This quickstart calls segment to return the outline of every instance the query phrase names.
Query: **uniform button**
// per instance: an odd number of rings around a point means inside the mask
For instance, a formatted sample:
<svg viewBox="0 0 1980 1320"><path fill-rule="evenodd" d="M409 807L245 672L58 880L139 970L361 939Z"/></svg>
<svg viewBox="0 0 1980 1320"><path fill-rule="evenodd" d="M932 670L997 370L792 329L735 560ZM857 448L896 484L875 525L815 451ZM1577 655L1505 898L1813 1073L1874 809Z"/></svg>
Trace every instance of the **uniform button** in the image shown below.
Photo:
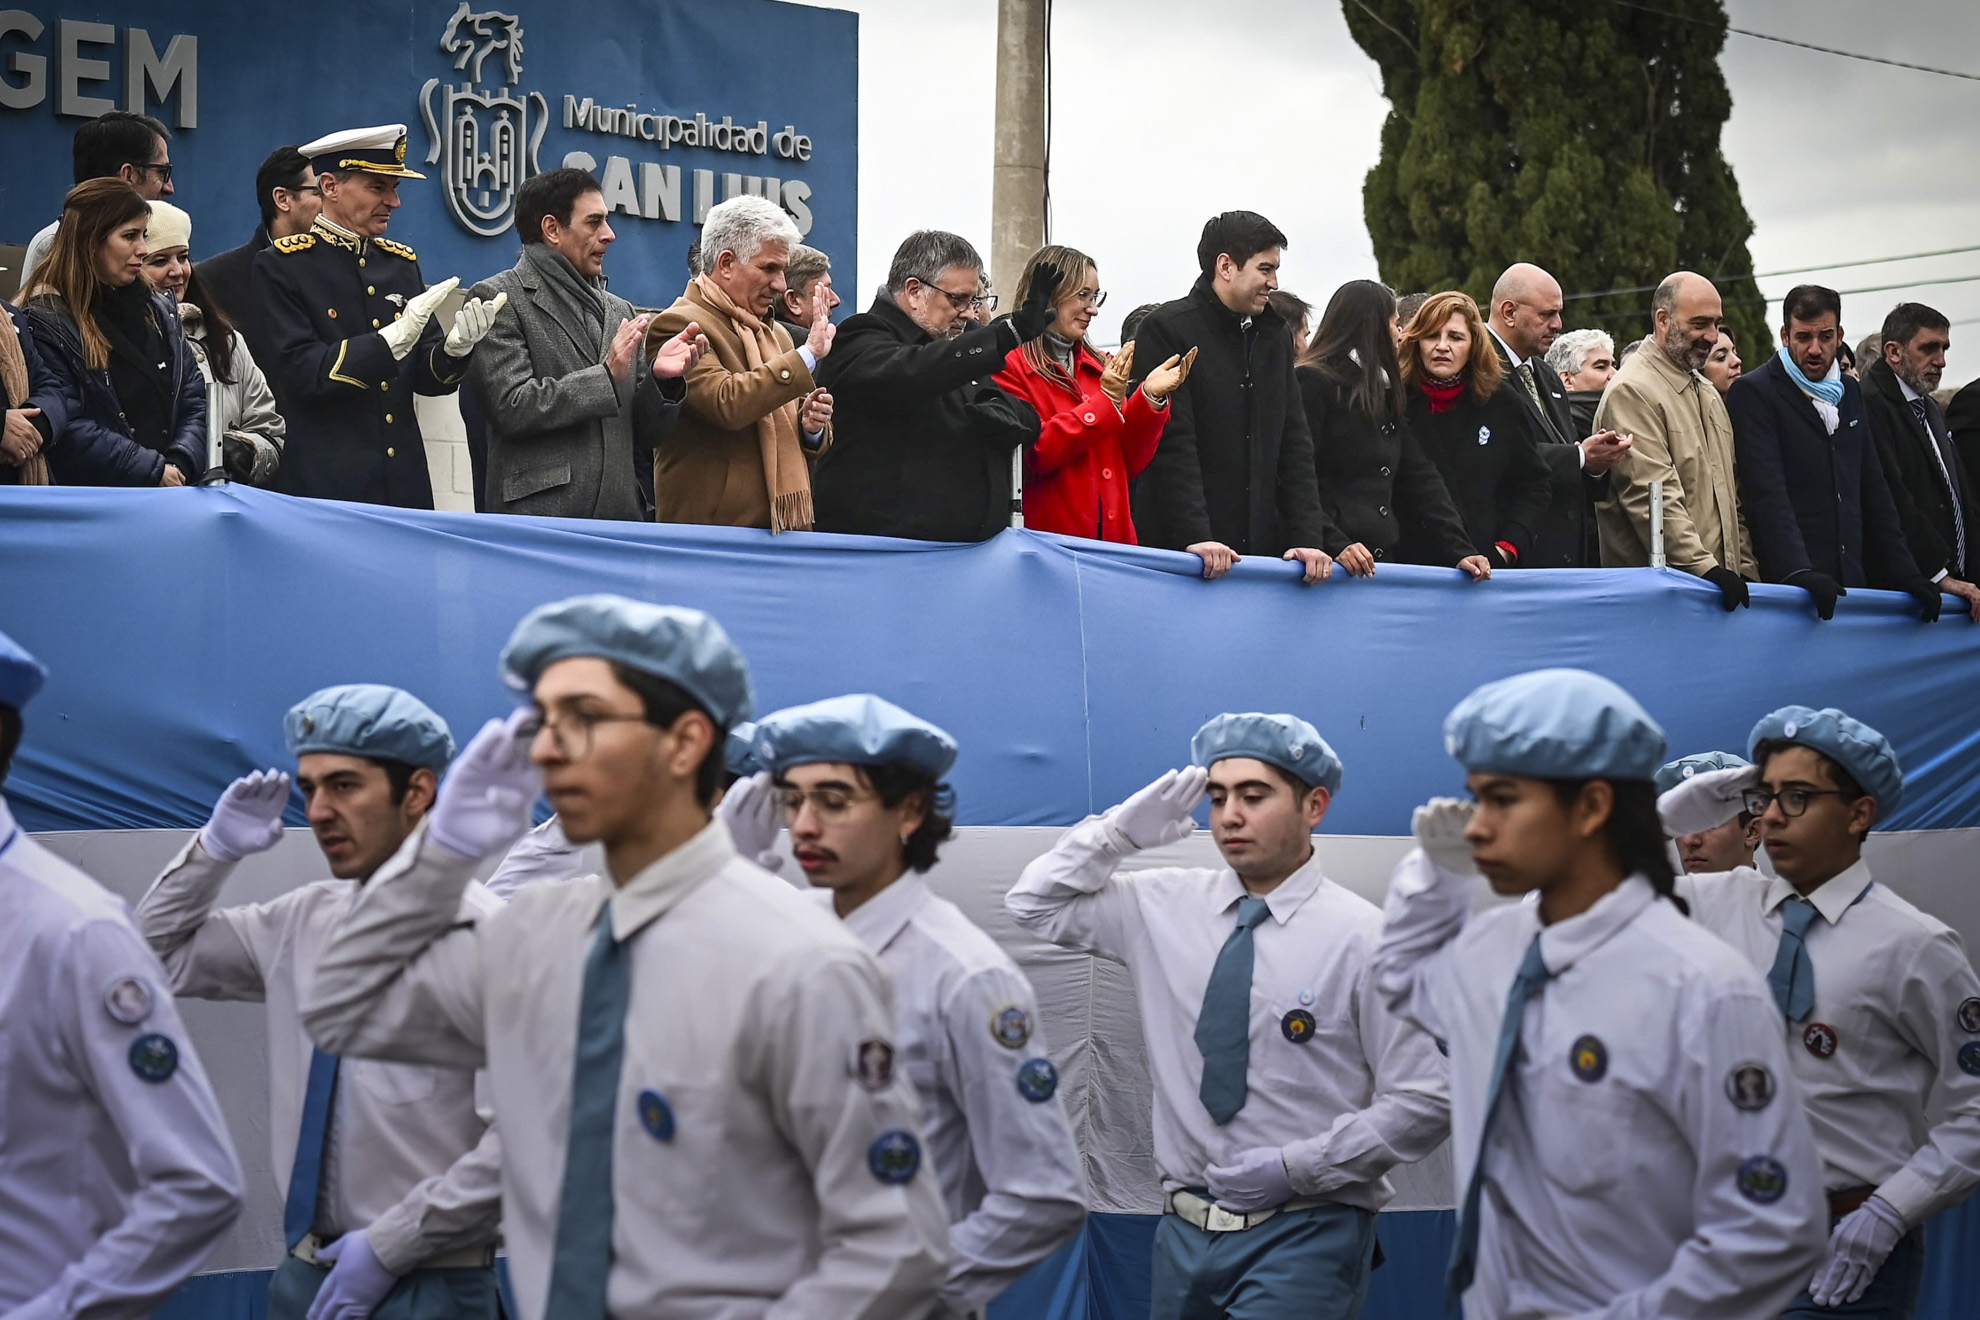
<svg viewBox="0 0 1980 1320"><path fill-rule="evenodd" d="M1382 466L1379 471L1381 476L1388 477L1391 475L1391 469L1387 466Z"/></svg>
<svg viewBox="0 0 1980 1320"><path fill-rule="evenodd" d="M384 419L386 423L390 424L393 420L393 414L387 413Z"/></svg>
<svg viewBox="0 0 1980 1320"><path fill-rule="evenodd" d="M376 295L376 289L372 286L367 286L367 294L372 295Z"/></svg>
<svg viewBox="0 0 1980 1320"><path fill-rule="evenodd" d="M385 382L380 385L381 392L389 392L389 382Z"/></svg>
<svg viewBox="0 0 1980 1320"><path fill-rule="evenodd" d="M780 379L788 381L792 375L788 369L780 370Z"/></svg>
<svg viewBox="0 0 1980 1320"><path fill-rule="evenodd" d="M1378 506L1378 515L1385 517L1389 516L1390 509L1386 506Z"/></svg>
<svg viewBox="0 0 1980 1320"><path fill-rule="evenodd" d="M1373 557L1378 560L1382 560L1386 558L1386 552L1381 549L1376 549L1373 553Z"/></svg>
<svg viewBox="0 0 1980 1320"><path fill-rule="evenodd" d="M1111 480L1113 475L1111 468L1103 468L1102 473L1103 479Z"/></svg>
<svg viewBox="0 0 1980 1320"><path fill-rule="evenodd" d="M396 449L389 446L386 452L388 457L396 457Z"/></svg>
<svg viewBox="0 0 1980 1320"><path fill-rule="evenodd" d="M373 328L380 328L381 322L375 318L371 322Z"/></svg>
<svg viewBox="0 0 1980 1320"><path fill-rule="evenodd" d="M359 264L361 268L365 267L367 264L366 258L360 257Z"/></svg>

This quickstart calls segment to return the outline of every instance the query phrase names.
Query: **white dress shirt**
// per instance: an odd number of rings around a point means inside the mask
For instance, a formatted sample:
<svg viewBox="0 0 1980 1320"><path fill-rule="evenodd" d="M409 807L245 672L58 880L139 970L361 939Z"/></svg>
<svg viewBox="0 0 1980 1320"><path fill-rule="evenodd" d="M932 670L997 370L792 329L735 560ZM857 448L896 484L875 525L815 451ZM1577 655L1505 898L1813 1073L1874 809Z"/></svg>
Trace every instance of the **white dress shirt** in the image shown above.
<svg viewBox="0 0 1980 1320"><path fill-rule="evenodd" d="M947 1275L947 1224L937 1180L924 1168L903 1184L880 1180L870 1154L887 1133L920 1134L914 1089L898 1080L870 1089L860 1078L861 1045L893 1040L892 995L885 974L858 941L798 891L736 855L725 825L717 820L618 888L602 876L529 888L493 917L470 926L453 920L474 861L457 861L419 830L369 884L325 949L302 1010L306 1027L327 1050L486 1071L503 1147L504 1228L519 1302L525 1320L544 1320L560 1208L582 980L602 911L631 956L631 983L613 1148L615 1212L609 1313L651 1320L887 1320L926 1313ZM644 1092L662 1096L675 1119L669 1138L650 1134L639 1115Z"/></svg>
<svg viewBox="0 0 1980 1320"><path fill-rule="evenodd" d="M350 1059L340 1061L313 1230L325 1241L361 1228L384 1266L400 1274L437 1255L495 1242L500 1220L500 1153L497 1139L477 1106L476 1077L468 1070ZM332 879L303 886L267 903L213 910L220 891L237 864L213 859L194 835L143 896L136 910L138 926L169 972L174 992L194 999L265 1003L268 1032L269 1128L272 1167L286 1199L300 1131L313 1049L297 1010L325 944L358 895L358 882ZM485 918L501 904L479 886L471 886L457 910L462 922Z"/></svg>
<svg viewBox="0 0 1980 1320"><path fill-rule="evenodd" d="M1819 914L1803 938L1815 979L1815 1008L1806 1022L1784 1024L1788 1057L1801 1089L1830 1192L1871 1186L1913 1226L1964 1198L1980 1181L1980 983L1956 933L1873 879L1861 860L1807 895ZM1776 958L1782 927L1782 904L1796 892L1788 881L1744 869L1680 878L1697 921L1739 949L1764 976Z"/></svg>
<svg viewBox="0 0 1980 1320"><path fill-rule="evenodd" d="M1470 915L1481 880L1444 871L1414 849L1394 873L1376 967L1379 990L1395 1007L1449 1043L1457 1194L1462 1196L1476 1163L1494 1059L1510 988L1536 933L1551 977L1525 1007L1519 1054L1505 1081L1486 1164L1476 1276L1463 1301L1469 1320L1523 1320L1570 1315L1582 1320L1772 1320L1808 1282L1820 1262L1828 1227L1818 1159L1788 1063L1771 994L1743 958L1633 876L1584 913L1542 928L1534 900Z"/></svg>
<svg viewBox="0 0 1980 1320"><path fill-rule="evenodd" d="M12 1320L133 1320L150 1315L199 1266L239 1213L243 1182L223 1118L169 991L164 971L134 930L123 902L25 836L0 798L0 1313ZM155 1082L138 1074L133 1048L152 1035L176 1048L176 1069ZM158 1069L161 1045L144 1056L153 1073Z"/></svg>
<svg viewBox="0 0 1980 1320"><path fill-rule="evenodd" d="M1036 1059L1051 1067L1031 985L1008 955L952 903L933 894L921 876L908 873L854 910L844 921L892 978L897 1002L897 1054L920 1098L927 1150L940 1181L951 1229L952 1258L943 1303L958 1314L978 1310L1076 1234L1085 1219L1084 1178L1069 1124L1056 1090L1035 1102L1019 1086L1020 1070ZM821 907L831 910L830 891L814 890Z"/></svg>
<svg viewBox="0 0 1980 1320"><path fill-rule="evenodd" d="M1392 1016L1370 985L1370 959L1381 931L1381 914L1370 903L1326 878L1316 855L1265 897L1271 916L1255 929L1246 1103L1229 1122L1219 1127L1199 1098L1203 1059L1193 1037L1211 972L1234 924L1244 885L1230 868L1163 868L1115 874L1130 847L1098 816L1076 825L1048 852L1029 864L1005 901L1014 920L1050 942L1125 963L1136 986L1154 1088L1153 1128L1156 1164L1166 1190L1205 1190L1208 1165L1229 1163L1249 1148L1281 1147L1294 1192L1378 1212L1394 1196L1386 1171L1429 1154L1445 1139L1448 1122L1448 1071L1429 1036ZM1291 1015L1302 1011L1313 1018L1312 1029L1293 1041L1284 1026Z"/></svg>

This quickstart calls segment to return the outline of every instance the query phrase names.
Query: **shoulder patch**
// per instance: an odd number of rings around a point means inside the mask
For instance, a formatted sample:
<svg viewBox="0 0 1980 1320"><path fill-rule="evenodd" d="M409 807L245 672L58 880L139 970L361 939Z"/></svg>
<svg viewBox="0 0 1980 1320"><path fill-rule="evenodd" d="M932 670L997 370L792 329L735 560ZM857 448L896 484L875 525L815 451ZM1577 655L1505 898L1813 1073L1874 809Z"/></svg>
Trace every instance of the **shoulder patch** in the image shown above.
<svg viewBox="0 0 1980 1320"><path fill-rule="evenodd" d="M271 247L286 255L308 250L317 242L314 234L305 232L299 234L289 235L274 240Z"/></svg>
<svg viewBox="0 0 1980 1320"><path fill-rule="evenodd" d="M372 241L373 246L391 254L410 261L417 261L417 254L409 245L385 238L379 238Z"/></svg>

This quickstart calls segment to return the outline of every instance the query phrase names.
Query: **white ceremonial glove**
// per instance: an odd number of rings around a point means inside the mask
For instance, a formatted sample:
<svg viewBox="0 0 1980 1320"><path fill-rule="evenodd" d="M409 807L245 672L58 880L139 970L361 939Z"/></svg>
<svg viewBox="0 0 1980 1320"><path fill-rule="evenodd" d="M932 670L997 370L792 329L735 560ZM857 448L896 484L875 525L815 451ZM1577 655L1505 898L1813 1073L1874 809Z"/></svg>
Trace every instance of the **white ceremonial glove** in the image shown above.
<svg viewBox="0 0 1980 1320"><path fill-rule="evenodd" d="M477 860L506 850L531 827L532 806L541 791L541 775L530 759L530 739L518 733L521 727L535 718L532 709L523 706L505 720L488 720L452 765L441 783L428 828L432 841L458 856Z"/></svg>
<svg viewBox="0 0 1980 1320"><path fill-rule="evenodd" d="M1196 829L1192 814L1204 795L1208 774L1207 768L1192 766L1169 771L1106 813L1104 819L1114 832L1133 850L1140 851L1179 841L1188 837Z"/></svg>
<svg viewBox="0 0 1980 1320"><path fill-rule="evenodd" d="M366 1320L397 1284L399 1278L383 1266L369 1245L367 1230L357 1230L344 1235L318 1251L318 1260L330 1263L332 1267L307 1312L305 1320Z"/></svg>
<svg viewBox="0 0 1980 1320"><path fill-rule="evenodd" d="M234 781L223 793L199 836L200 845L211 857L224 862L236 862L249 855L269 850L284 837L281 817L289 799L290 777L284 772L272 769L253 772Z"/></svg>
<svg viewBox="0 0 1980 1320"><path fill-rule="evenodd" d="M1743 766L1702 772L1684 780L1658 798L1657 806L1666 833L1677 838L1714 829L1734 819L1743 809L1743 793L1759 784L1760 770L1755 766Z"/></svg>
<svg viewBox="0 0 1980 1320"><path fill-rule="evenodd" d="M498 313L506 306L507 294L504 290L492 300L470 298L459 310L444 342L445 353L456 358L466 357L491 328Z"/></svg>
<svg viewBox="0 0 1980 1320"><path fill-rule="evenodd" d="M396 360L404 360L414 347L437 307L459 284L459 278L449 278L440 284L432 286L407 302L401 316L378 331Z"/></svg>
<svg viewBox="0 0 1980 1320"><path fill-rule="evenodd" d="M1238 1213L1248 1213L1276 1207L1292 1199L1293 1191L1280 1147L1258 1147L1241 1152L1235 1163L1228 1165L1211 1165L1206 1168L1206 1185L1215 1203L1226 1210Z"/></svg>
<svg viewBox="0 0 1980 1320"><path fill-rule="evenodd" d="M1474 804L1456 798L1434 798L1430 802L1416 808L1412 820L1412 830L1419 846L1432 863L1442 869L1458 875L1478 875L1473 848L1463 836L1475 809Z"/></svg>
<svg viewBox="0 0 1980 1320"><path fill-rule="evenodd" d="M737 781L726 790L713 814L724 823L738 853L768 870L779 871L783 859L774 847L780 824L782 800L769 772L764 771Z"/></svg>
<svg viewBox="0 0 1980 1320"><path fill-rule="evenodd" d="M1887 1202L1874 1195L1839 1222L1831 1234L1826 1260L1809 1286L1810 1297L1818 1307L1831 1307L1853 1303L1862 1297L1889 1254L1908 1230L1901 1215Z"/></svg>

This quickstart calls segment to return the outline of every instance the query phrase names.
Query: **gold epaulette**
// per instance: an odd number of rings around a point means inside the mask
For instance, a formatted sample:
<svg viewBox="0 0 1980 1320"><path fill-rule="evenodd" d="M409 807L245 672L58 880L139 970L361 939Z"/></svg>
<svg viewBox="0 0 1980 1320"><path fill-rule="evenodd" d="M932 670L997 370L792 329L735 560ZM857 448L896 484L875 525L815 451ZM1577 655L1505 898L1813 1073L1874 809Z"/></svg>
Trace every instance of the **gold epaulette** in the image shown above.
<svg viewBox="0 0 1980 1320"><path fill-rule="evenodd" d="M417 261L417 256L414 250L408 245L392 240L384 238L372 239L373 246L391 254L410 261Z"/></svg>
<svg viewBox="0 0 1980 1320"><path fill-rule="evenodd" d="M277 238L271 243L274 249L285 254L290 254L307 250L316 243L316 235L307 232Z"/></svg>

